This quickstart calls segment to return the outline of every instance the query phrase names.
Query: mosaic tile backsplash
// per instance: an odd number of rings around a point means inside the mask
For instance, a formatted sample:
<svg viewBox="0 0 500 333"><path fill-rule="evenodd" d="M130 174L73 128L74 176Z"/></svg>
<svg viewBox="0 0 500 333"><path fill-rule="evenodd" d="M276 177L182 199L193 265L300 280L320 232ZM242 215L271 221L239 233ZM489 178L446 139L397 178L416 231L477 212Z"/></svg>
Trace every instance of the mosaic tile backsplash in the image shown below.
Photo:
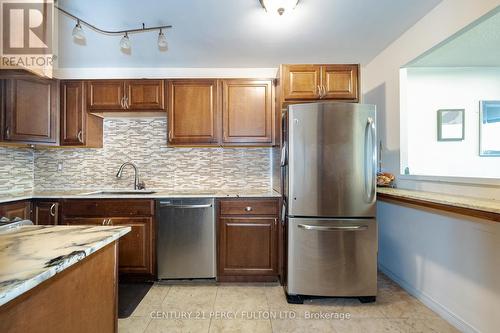
<svg viewBox="0 0 500 333"><path fill-rule="evenodd" d="M53 149L37 148L34 153L34 178L35 190L64 189L133 189L133 170L130 166L125 168L121 179L116 179L115 175L122 163L129 161L135 163L139 168L141 180L145 181L147 188L175 190L196 189L213 189L230 190L249 189L268 190L272 187L271 148L170 148L166 146L167 124L165 118L130 119L118 118L110 118L104 120L104 144L102 149ZM58 163L62 163L62 171L58 171Z"/></svg>
<svg viewBox="0 0 500 333"><path fill-rule="evenodd" d="M31 190L33 187L34 178L33 163L33 150L28 148L22 148L0 147L0 191L20 191Z"/></svg>

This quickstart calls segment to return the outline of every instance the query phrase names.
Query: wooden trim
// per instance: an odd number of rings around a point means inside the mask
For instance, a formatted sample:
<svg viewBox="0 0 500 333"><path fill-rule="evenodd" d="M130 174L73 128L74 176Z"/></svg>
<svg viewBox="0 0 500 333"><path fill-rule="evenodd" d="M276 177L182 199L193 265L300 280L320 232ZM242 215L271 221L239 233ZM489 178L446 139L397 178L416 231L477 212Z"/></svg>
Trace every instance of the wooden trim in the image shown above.
<svg viewBox="0 0 500 333"><path fill-rule="evenodd" d="M435 209L457 214L483 219L495 222L500 222L500 214L492 212L457 206L434 202L426 200L403 197L384 193L378 193L377 198L385 202L399 204L407 204L414 205L427 208Z"/></svg>

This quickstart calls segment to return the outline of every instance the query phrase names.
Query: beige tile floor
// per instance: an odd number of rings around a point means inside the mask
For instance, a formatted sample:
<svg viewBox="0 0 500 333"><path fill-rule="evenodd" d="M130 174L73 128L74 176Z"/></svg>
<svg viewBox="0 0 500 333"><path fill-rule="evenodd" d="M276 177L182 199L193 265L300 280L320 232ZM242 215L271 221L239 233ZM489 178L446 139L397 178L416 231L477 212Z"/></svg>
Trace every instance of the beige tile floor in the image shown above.
<svg viewBox="0 0 500 333"><path fill-rule="evenodd" d="M337 333L352 332L434 332L445 333L458 331L445 321L382 274L379 274L379 292L376 304L362 304L356 299L318 299L305 302L304 305L291 305L286 302L281 285L273 284L155 284L130 317L126 319L120 319L118 323L119 333L188 332L247 332L251 333L270 332L282 333L289 332L312 332L316 333L329 332Z"/></svg>

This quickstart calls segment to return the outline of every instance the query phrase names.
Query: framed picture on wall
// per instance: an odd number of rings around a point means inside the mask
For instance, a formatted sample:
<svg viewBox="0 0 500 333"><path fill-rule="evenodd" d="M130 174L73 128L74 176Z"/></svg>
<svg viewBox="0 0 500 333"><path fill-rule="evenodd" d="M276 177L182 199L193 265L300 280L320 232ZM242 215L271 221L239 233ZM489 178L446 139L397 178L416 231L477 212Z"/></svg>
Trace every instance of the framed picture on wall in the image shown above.
<svg viewBox="0 0 500 333"><path fill-rule="evenodd" d="M480 156L500 156L500 101L480 101L480 129Z"/></svg>
<svg viewBox="0 0 500 333"><path fill-rule="evenodd" d="M437 111L437 131L438 141L463 141L465 136L465 109L442 109Z"/></svg>

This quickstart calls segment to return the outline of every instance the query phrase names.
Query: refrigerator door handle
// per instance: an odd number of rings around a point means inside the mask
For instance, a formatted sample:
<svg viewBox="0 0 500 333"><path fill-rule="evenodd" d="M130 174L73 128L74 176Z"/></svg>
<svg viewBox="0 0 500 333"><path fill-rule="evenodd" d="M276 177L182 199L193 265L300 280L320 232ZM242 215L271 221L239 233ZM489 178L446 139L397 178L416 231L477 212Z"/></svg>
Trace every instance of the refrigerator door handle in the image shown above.
<svg viewBox="0 0 500 333"><path fill-rule="evenodd" d="M296 226L301 229L307 230L322 231L361 231L366 230L369 228L365 225L353 226L319 226L303 224L300 224Z"/></svg>
<svg viewBox="0 0 500 333"><path fill-rule="evenodd" d="M287 160L287 144L288 143L284 142L281 153L281 157L280 166L282 167L286 166Z"/></svg>
<svg viewBox="0 0 500 333"><path fill-rule="evenodd" d="M373 117L368 117L366 126L365 131L365 184L366 198L367 202L373 202L375 198L376 188L376 173L377 161L376 142L375 123ZM372 152L371 156L369 153L368 140L369 136L371 137L372 143L371 152Z"/></svg>

